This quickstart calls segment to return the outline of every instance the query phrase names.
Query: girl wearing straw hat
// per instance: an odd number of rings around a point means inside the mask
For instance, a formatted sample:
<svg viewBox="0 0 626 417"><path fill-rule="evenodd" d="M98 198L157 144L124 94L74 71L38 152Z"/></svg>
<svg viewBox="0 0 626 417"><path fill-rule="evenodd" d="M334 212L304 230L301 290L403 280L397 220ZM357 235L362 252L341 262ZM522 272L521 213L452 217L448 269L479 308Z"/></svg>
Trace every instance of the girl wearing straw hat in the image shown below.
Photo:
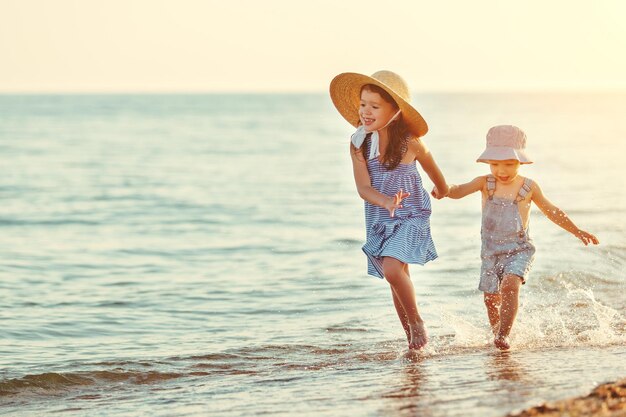
<svg viewBox="0 0 626 417"><path fill-rule="evenodd" d="M505 350L510 348L509 335L518 311L518 300L520 287L524 283L532 265L535 249L528 232L531 203L535 203L548 219L580 239L585 245L600 243L595 236L577 227L562 210L552 204L545 196L537 183L518 174L520 165L533 163L525 152L526 135L519 127L508 125L493 126L487 133L486 148L476 161L489 164L491 174L478 177L466 184L452 185L448 197L458 199L478 191L482 192L482 225L481 229L482 243L481 255L482 261L479 289L484 292L484 299L490 324L495 337L493 342L498 349Z"/></svg>
<svg viewBox="0 0 626 417"><path fill-rule="evenodd" d="M410 96L407 84L400 76L390 71L379 71L371 76L354 73L342 73L335 77L330 84L330 95L334 105L342 116L358 130L351 136L350 152L357 191L365 203L366 242L362 249L367 256L368 274L388 281L397 313L406 334L410 349L421 349L428 341L424 323L418 312L414 288L410 278L408 263L423 264L436 258L437 254L431 237L429 219L431 211L429 196L424 187L414 161L418 161L438 189L434 197L440 199L448 194L448 186L432 155L420 138L427 133L428 127L421 115L410 103Z"/></svg>

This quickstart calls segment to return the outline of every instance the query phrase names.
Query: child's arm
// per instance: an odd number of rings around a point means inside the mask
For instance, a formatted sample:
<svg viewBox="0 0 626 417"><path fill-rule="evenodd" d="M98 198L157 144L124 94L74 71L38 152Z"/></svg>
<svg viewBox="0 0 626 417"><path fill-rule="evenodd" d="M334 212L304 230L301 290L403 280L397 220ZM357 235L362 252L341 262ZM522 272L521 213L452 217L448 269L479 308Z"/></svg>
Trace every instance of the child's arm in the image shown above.
<svg viewBox="0 0 626 417"><path fill-rule="evenodd" d="M395 210L402 207L401 202L411 194L400 189L394 196L388 196L379 192L371 186L371 181L365 160L363 154L356 149L351 143L350 150L353 166L353 171L357 190L361 198L371 204L385 208L389 211L390 217L394 217Z"/></svg>
<svg viewBox="0 0 626 417"><path fill-rule="evenodd" d="M480 191L484 188L486 180L484 176L476 178L470 182L458 185L450 185L450 191L447 197L454 199L459 199L464 197L475 192Z"/></svg>
<svg viewBox="0 0 626 417"><path fill-rule="evenodd" d="M432 194L435 198L440 199L445 197L448 195L449 189L448 185L440 169L436 163L432 154L425 145L422 140L412 140L410 143L411 150L416 153L416 158L435 186Z"/></svg>
<svg viewBox="0 0 626 417"><path fill-rule="evenodd" d="M541 189L534 180L531 187L532 191L532 200L537 206L546 216L550 220L565 230L571 233L582 241L587 246L589 243L598 244L599 240L592 234L578 228L567 215L567 214L550 202L544 195Z"/></svg>

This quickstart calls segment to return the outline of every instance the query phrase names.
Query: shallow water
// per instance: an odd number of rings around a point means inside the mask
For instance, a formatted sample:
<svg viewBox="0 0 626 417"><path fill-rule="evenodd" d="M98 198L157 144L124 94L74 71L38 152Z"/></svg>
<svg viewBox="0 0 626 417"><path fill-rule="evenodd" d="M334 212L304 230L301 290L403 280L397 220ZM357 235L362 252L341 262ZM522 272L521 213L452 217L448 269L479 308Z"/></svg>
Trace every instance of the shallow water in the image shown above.
<svg viewBox="0 0 626 417"><path fill-rule="evenodd" d="M473 161L483 148L485 131L493 124L516 123L528 131L529 151L537 163L521 170L539 183L550 200L568 212L576 223L599 236L602 245L588 248L534 210L530 229L537 248L537 260L521 296L521 309L512 336L513 350L503 353L492 348L481 295L478 291L480 197L433 202L432 228L440 259L411 269L422 314L427 322L431 342L421 354L408 353L385 282L365 275L366 262L360 248L364 234L362 204L355 192L347 149L349 130L324 95L0 96L0 162L2 166L0 228L2 235L0 361L0 411L9 415L32 415L64 411L79 415L271 415L495 416L546 400L584 393L597 384L626 375L624 202L622 162L626 95L428 95L414 98L431 128L425 139L449 181L458 183L485 173L485 167Z"/></svg>

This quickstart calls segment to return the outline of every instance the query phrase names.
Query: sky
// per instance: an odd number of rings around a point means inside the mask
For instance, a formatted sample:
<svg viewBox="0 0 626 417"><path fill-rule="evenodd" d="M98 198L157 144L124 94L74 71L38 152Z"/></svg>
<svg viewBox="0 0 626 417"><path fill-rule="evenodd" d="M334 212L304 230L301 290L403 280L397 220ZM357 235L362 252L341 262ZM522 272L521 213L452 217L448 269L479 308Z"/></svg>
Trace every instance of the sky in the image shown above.
<svg viewBox="0 0 626 417"><path fill-rule="evenodd" d="M393 70L407 79L413 92L597 91L626 91L626 2L622 0L440 0L375 1L371 0L53 0L0 0L0 93L39 92L325 92L332 77L341 72L372 73L381 69Z"/></svg>

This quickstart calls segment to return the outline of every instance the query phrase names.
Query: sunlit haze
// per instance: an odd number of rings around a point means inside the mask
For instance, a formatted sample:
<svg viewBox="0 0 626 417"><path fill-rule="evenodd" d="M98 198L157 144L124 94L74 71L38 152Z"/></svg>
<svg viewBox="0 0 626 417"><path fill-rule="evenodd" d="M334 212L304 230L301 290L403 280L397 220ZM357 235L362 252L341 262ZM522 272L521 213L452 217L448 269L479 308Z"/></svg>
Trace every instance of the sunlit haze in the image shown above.
<svg viewBox="0 0 626 417"><path fill-rule="evenodd" d="M490 0L433 2L413 1L388 2L344 0L340 1L236 0L229 1L199 0L54 0L0 0L0 92L273 92L326 91L330 78L341 71L372 73L379 69L391 69L405 76L414 91L516 91L543 90L626 91L626 2L615 0L588 2L558 0L498 1Z"/></svg>

